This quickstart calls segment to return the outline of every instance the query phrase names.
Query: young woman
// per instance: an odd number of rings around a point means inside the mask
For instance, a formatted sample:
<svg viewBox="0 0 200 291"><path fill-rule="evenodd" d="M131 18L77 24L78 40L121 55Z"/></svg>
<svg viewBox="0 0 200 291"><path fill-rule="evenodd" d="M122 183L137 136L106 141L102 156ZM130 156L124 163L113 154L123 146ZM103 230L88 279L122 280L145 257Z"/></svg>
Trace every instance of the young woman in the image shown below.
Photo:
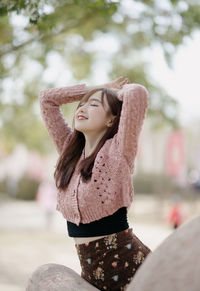
<svg viewBox="0 0 200 291"><path fill-rule="evenodd" d="M60 88L48 89L41 92L39 97L42 116L48 132L54 143L59 155L54 176L58 191L57 200L57 210L61 212L67 223L68 232L69 236L74 238L75 244L80 261L82 271L81 276L100 290L125 290L135 273L146 257L151 251L134 234L127 221L127 209L131 204L133 197L132 175L134 171L134 162L138 146L138 140L148 104L148 91L140 84L131 84L127 78L120 77L115 80L102 86L90 87L82 84ZM60 105L80 101L76 110L73 121L73 130L69 127L60 110Z"/></svg>

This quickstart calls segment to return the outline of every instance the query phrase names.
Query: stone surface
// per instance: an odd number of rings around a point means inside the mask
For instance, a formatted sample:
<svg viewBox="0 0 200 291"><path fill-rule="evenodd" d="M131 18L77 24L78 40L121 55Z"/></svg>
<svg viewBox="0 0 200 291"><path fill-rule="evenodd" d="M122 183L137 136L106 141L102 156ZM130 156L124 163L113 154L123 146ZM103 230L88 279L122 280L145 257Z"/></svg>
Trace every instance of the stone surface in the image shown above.
<svg viewBox="0 0 200 291"><path fill-rule="evenodd" d="M98 290L90 284L74 271L62 265L56 264L44 264L36 269L33 273L31 277L29 278L28 283L26 289L26 291L68 291L66 290L75 291L93 291Z"/></svg>
<svg viewBox="0 0 200 291"><path fill-rule="evenodd" d="M128 287L127 291L175 291L200 291L200 216L193 219L184 224L177 229L167 238L164 241L159 247L146 258L146 261L141 266Z"/></svg>

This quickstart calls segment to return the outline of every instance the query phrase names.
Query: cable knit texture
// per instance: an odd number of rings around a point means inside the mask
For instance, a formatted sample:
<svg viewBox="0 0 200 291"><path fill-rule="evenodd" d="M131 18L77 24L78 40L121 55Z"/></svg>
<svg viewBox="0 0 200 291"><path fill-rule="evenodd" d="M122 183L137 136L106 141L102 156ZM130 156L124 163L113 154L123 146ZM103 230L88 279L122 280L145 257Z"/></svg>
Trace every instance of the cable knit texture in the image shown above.
<svg viewBox="0 0 200 291"><path fill-rule="evenodd" d="M81 175L78 171L78 165L84 157L84 150L82 153L66 190L58 190L57 199L57 205L56 209L62 213L65 219L79 225L79 223L89 223L112 214L120 208L124 206L129 207L133 199L134 189L132 182L132 177L134 170L134 162L138 147L138 141L148 104L148 92L144 86L137 84L127 84L120 90L119 99L123 102L118 131L113 138L107 140L97 154L93 167L91 180L85 183L81 180ZM64 104L80 101L87 92L87 88L85 84L79 84L77 85L60 88L47 89L40 92L39 98L42 117L49 134L54 143L59 155L70 140L73 131L66 121L59 107Z"/></svg>

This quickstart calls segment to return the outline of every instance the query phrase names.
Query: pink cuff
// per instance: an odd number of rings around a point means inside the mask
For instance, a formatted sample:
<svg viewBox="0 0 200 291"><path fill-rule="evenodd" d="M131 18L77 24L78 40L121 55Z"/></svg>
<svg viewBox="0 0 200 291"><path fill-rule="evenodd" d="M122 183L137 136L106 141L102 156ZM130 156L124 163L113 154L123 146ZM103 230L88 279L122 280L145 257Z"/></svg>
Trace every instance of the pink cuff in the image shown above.
<svg viewBox="0 0 200 291"><path fill-rule="evenodd" d="M128 89L130 84L126 84L122 87L123 88L119 90L118 93L118 99L121 101L123 101L123 96L126 89L127 87Z"/></svg>

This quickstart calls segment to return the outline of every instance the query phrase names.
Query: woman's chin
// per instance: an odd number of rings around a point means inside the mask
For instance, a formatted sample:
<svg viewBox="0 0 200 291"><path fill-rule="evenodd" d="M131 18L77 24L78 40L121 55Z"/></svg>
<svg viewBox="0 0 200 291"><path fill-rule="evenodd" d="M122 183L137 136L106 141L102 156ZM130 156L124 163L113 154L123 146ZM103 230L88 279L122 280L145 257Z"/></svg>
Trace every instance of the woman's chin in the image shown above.
<svg viewBox="0 0 200 291"><path fill-rule="evenodd" d="M75 126L75 130L82 132L85 130L80 126Z"/></svg>

